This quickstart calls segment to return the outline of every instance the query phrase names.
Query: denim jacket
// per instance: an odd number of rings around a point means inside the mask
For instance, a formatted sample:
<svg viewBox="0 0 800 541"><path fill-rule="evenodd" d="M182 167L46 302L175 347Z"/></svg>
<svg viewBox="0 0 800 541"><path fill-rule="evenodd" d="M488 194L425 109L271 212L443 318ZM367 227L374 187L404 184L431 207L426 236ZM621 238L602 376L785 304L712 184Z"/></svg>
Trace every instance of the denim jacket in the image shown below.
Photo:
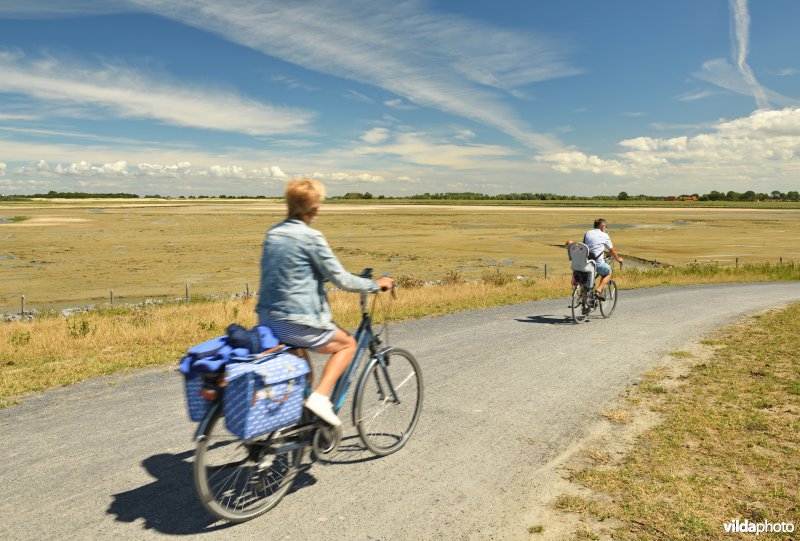
<svg viewBox="0 0 800 541"><path fill-rule="evenodd" d="M285 321L321 329L335 329L324 283L327 279L341 289L356 292L369 292L378 290L375 280L358 277L346 271L334 254L322 233L310 227L301 220L290 217L269 229L264 240L261 262L261 279L258 303L256 309L260 323L271 320Z"/></svg>

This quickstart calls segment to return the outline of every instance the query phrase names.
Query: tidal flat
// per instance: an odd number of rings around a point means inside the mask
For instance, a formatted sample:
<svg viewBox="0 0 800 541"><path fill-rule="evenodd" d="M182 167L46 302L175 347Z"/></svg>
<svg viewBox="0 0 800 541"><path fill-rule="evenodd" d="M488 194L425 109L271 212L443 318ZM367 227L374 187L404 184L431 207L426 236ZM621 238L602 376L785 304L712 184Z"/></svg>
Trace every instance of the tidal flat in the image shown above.
<svg viewBox="0 0 800 541"><path fill-rule="evenodd" d="M451 205L326 204L314 226L323 232L347 269L354 272L372 266L378 274L412 274L431 282L455 271L467 279L480 278L483 272L496 270L528 278L543 277L545 266L551 276L568 273L568 263L562 245L568 239L578 240L598 216L608 220L611 236L619 251L641 266L653 261L672 266L715 261L725 265L770 262L800 262L800 209L587 207ZM184 296L187 284L191 295L226 294L258 289L261 242L267 228L285 217L281 201L84 201L19 202L0 207L0 237L0 310L19 310L21 294L32 307L69 306L109 300L111 290L117 302ZM9 220L24 215L24 221Z"/></svg>

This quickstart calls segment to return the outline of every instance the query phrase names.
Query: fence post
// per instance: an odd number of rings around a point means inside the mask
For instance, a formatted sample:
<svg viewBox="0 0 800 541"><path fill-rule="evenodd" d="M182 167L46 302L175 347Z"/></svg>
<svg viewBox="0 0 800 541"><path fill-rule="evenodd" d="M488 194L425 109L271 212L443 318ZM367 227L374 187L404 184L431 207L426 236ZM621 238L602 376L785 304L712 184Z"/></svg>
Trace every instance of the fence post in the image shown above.
<svg viewBox="0 0 800 541"><path fill-rule="evenodd" d="M548 268L546 262L544 265L544 278L547 279L548 275L548 271L547 273Z"/></svg>
<svg viewBox="0 0 800 541"><path fill-rule="evenodd" d="M185 300L186 304L189 304L189 285L187 282L185 285Z"/></svg>
<svg viewBox="0 0 800 541"><path fill-rule="evenodd" d="M24 315L25 311L25 295L21 295L21 310L20 315Z"/></svg>
<svg viewBox="0 0 800 541"><path fill-rule="evenodd" d="M783 266L783 260L782 255L779 260L781 266L782 264Z"/></svg>
<svg viewBox="0 0 800 541"><path fill-rule="evenodd" d="M739 266L739 259L740 258L736 257L736 266L737 270Z"/></svg>
<svg viewBox="0 0 800 541"><path fill-rule="evenodd" d="M113 306L114 302L114 295L113 290L110 290L110 305Z"/></svg>
<svg viewBox="0 0 800 541"><path fill-rule="evenodd" d="M246 283L246 297L244 298L250 298L250 292L249 283Z"/></svg>

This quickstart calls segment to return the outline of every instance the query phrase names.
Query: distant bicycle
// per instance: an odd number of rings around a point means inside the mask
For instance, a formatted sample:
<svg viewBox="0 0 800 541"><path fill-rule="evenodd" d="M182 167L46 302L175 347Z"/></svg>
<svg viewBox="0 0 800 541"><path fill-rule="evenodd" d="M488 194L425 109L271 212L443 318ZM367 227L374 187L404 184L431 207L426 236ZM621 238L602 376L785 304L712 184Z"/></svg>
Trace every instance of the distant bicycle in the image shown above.
<svg viewBox="0 0 800 541"><path fill-rule="evenodd" d="M218 518L233 522L242 522L262 515L277 505L290 488L296 477L306 449L310 446L316 458L327 458L337 451L342 436L340 427L334 428L320 420L304 408L303 417L298 423L254 439L243 440L228 431L222 422L224 386L219 385L221 375L208 375L209 383L214 386L216 398L195 433L196 449L193 473L196 490L204 507ZM342 407L351 383L367 351L370 355L357 381L353 403L353 422L366 448L380 456L396 452L408 442L418 422L423 402L423 382L420 366L414 357L405 350L382 345L380 334L373 331L371 314L368 309L368 294L361 294L362 321L355 335L357 347L353 360L336 384L331 399L336 413ZM263 354L234 360L253 361L263 358ZM372 269L365 269L360 276L372 278ZM312 385L311 378L307 378L308 394ZM305 350L293 350L304 357Z"/></svg>
<svg viewBox="0 0 800 541"><path fill-rule="evenodd" d="M573 319L576 324L586 322L590 313L599 308L604 319L610 317L614 311L618 300L618 290L616 282L612 279L604 288L602 300L595 290L596 272L596 262L588 257L589 253L587 245L581 243L571 243L568 248L568 252L571 264L573 289L570 306Z"/></svg>

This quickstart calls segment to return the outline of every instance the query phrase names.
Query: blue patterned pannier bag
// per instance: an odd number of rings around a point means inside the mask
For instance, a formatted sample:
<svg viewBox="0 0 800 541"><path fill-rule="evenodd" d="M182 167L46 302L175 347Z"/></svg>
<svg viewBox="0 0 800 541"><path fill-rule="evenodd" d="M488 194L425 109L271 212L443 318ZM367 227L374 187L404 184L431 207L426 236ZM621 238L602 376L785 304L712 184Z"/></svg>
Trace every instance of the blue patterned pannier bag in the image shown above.
<svg viewBox="0 0 800 541"><path fill-rule="evenodd" d="M228 329L228 335L215 338L192 347L181 360L179 370L184 376L185 390L188 410L190 419L195 422L201 421L213 403L199 394L206 383L206 376L210 377L210 385L214 386L216 379L215 375L221 375L226 364L234 358L261 352L277 346L279 342L274 336L269 328L261 326L248 330L232 324ZM241 339L243 335L247 338L244 344Z"/></svg>
<svg viewBox="0 0 800 541"><path fill-rule="evenodd" d="M223 401L223 410L226 426L233 434L243 439L250 439L298 422L302 415L306 376L310 371L308 364L304 359L282 351L255 362L232 362L226 365L225 374L226 384Z"/></svg>

